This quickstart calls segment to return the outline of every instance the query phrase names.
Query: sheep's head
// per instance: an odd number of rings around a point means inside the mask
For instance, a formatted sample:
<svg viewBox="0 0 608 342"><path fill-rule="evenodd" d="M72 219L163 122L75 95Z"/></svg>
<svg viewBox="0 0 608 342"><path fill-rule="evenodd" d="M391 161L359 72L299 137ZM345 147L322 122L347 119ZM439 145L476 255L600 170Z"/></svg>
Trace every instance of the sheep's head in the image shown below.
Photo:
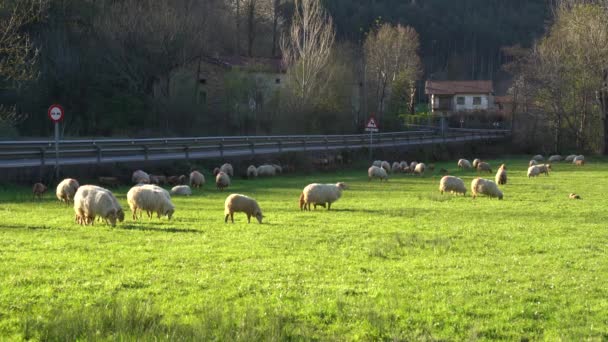
<svg viewBox="0 0 608 342"><path fill-rule="evenodd" d="M105 217L106 220L110 222L111 226L114 227L116 226L117 216L116 212L117 211L113 210Z"/></svg>
<svg viewBox="0 0 608 342"><path fill-rule="evenodd" d="M339 182L335 185L341 190L344 190L348 188L347 184L343 182Z"/></svg>
<svg viewBox="0 0 608 342"><path fill-rule="evenodd" d="M168 220L172 220L171 219L174 213L174 208L171 208L167 209L164 213L168 218Z"/></svg>
<svg viewBox="0 0 608 342"><path fill-rule="evenodd" d="M117 214L116 212L116 217L118 221L119 222L123 222L125 217L124 212L122 209L118 209Z"/></svg>
<svg viewBox="0 0 608 342"><path fill-rule="evenodd" d="M499 200L503 200L503 193L501 192L499 192L498 197Z"/></svg>
<svg viewBox="0 0 608 342"><path fill-rule="evenodd" d="M264 216L260 210L257 210L255 214L254 215L259 223L262 224L262 219L263 221Z"/></svg>
<svg viewBox="0 0 608 342"><path fill-rule="evenodd" d="M551 164L547 164L547 170L552 170Z"/></svg>
<svg viewBox="0 0 608 342"><path fill-rule="evenodd" d="M216 176L220 173L220 169L216 167L215 169L214 167L213 174L215 176Z"/></svg>

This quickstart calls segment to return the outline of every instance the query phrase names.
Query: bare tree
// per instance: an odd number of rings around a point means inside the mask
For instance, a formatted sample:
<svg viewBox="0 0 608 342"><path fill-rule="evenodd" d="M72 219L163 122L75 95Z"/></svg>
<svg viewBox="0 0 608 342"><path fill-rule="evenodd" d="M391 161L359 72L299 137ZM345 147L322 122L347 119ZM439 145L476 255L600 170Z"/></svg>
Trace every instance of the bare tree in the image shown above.
<svg viewBox="0 0 608 342"><path fill-rule="evenodd" d="M247 23L247 55L251 58L253 55L253 47L256 36L257 17L258 5L258 0L245 0L245 7Z"/></svg>
<svg viewBox="0 0 608 342"><path fill-rule="evenodd" d="M319 0L295 0L295 10L291 26L287 33L282 36L281 43L281 49L285 65L289 67L289 80L294 86L294 93L299 105L311 105L315 95L323 91L330 77L326 67L329 61L335 39L335 33L332 19L326 12Z"/></svg>
<svg viewBox="0 0 608 342"><path fill-rule="evenodd" d="M408 111L413 112L415 93L415 83L421 72L421 63L418 54L419 42L417 33L413 28L399 25L395 27L389 24L385 24L368 34L364 44L364 53L366 76L368 83L368 88L371 92L372 101L375 105L375 109L381 118L385 112L387 101L390 97L394 87L398 84L404 84L409 94L408 98Z"/></svg>

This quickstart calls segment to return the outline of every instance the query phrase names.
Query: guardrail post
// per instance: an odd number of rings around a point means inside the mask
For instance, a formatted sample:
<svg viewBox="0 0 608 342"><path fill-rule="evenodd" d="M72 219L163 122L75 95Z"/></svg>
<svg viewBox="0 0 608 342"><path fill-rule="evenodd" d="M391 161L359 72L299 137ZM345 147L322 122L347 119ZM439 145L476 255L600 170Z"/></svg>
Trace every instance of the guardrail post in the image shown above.
<svg viewBox="0 0 608 342"><path fill-rule="evenodd" d="M249 142L252 155L252 157L255 157L255 145L253 141L251 141Z"/></svg>
<svg viewBox="0 0 608 342"><path fill-rule="evenodd" d="M329 141L325 135L324 140L326 147L326 151L329 151Z"/></svg>
<svg viewBox="0 0 608 342"><path fill-rule="evenodd" d="M144 160L147 161L148 161L149 157L149 149L147 145L144 145L143 148L144 156Z"/></svg>
<svg viewBox="0 0 608 342"><path fill-rule="evenodd" d="M306 140L302 140L303 146L303 151L304 151L308 150L306 149L307 145L306 147L307 143Z"/></svg>
<svg viewBox="0 0 608 342"><path fill-rule="evenodd" d="M184 146L184 150L185 158L189 163L190 155L189 150L189 146Z"/></svg>
<svg viewBox="0 0 608 342"><path fill-rule="evenodd" d="M45 166L45 150L44 148L40 148L40 156L41 160L40 164L42 168L43 167Z"/></svg>
<svg viewBox="0 0 608 342"><path fill-rule="evenodd" d="M280 140L277 141L278 147L279 154L280 153L282 153L282 141Z"/></svg>
<svg viewBox="0 0 608 342"><path fill-rule="evenodd" d="M224 147L223 140L222 138L222 142L219 143L219 145L220 157L223 158L224 156Z"/></svg>
<svg viewBox="0 0 608 342"><path fill-rule="evenodd" d="M97 163L101 163L102 155L102 150L100 146L96 145L95 148L96 146L97 154Z"/></svg>

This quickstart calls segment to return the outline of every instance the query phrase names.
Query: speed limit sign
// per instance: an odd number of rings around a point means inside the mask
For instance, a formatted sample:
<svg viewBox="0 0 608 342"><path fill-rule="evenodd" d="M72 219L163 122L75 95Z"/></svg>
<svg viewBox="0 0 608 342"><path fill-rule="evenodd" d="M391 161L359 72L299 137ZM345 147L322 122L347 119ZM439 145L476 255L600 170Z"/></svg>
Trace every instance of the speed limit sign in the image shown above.
<svg viewBox="0 0 608 342"><path fill-rule="evenodd" d="M62 106L57 104L54 104L49 107L48 111L48 115L51 121L55 122L56 123L62 121L64 117L64 110Z"/></svg>

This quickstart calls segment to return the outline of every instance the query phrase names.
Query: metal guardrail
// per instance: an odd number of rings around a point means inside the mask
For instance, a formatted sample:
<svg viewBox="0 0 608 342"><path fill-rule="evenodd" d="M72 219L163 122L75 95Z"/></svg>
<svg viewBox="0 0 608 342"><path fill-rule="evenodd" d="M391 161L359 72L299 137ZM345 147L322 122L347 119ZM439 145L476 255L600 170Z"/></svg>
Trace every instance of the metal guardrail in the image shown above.
<svg viewBox="0 0 608 342"><path fill-rule="evenodd" d="M59 147L59 165L65 165L166 160L220 158L291 152L369 148L369 134L354 134L352 135L300 135L278 136L245 136L130 139L89 139L61 140ZM441 132L435 128L421 127L417 130L391 133L374 133L373 138L374 148L483 140L497 140L511 135L509 130L478 130L448 129ZM52 165L55 163L54 140L28 140L26 141L0 141L0 168L13 168Z"/></svg>

